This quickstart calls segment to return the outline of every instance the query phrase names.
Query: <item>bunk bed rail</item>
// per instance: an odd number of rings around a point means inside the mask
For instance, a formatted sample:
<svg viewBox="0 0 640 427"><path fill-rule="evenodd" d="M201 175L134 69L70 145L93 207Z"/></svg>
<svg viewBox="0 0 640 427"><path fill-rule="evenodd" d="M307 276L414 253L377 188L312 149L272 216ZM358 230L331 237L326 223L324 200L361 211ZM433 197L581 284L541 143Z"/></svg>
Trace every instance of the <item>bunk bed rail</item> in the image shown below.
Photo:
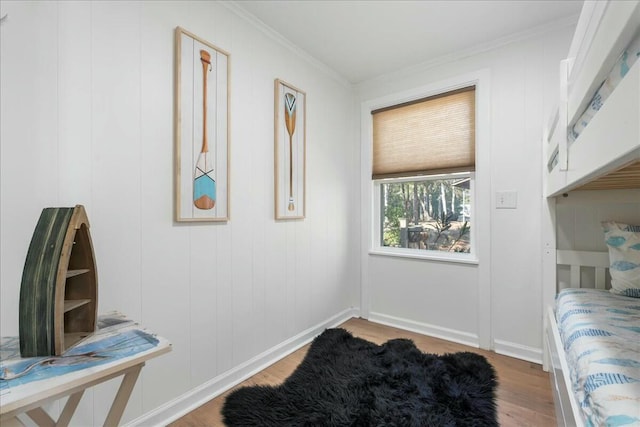
<svg viewBox="0 0 640 427"><path fill-rule="evenodd" d="M630 43L640 36L640 1L613 1L599 2L587 1L580 16L568 57L560 65L559 103L544 130L546 169L546 196L551 197L582 187L604 176L608 176L608 180L588 189L613 188L640 188L640 83L640 68L637 61L585 128L573 143L568 138L575 133L571 130L576 122L583 122L582 114L591 103L598 101L594 96L610 73Z"/></svg>

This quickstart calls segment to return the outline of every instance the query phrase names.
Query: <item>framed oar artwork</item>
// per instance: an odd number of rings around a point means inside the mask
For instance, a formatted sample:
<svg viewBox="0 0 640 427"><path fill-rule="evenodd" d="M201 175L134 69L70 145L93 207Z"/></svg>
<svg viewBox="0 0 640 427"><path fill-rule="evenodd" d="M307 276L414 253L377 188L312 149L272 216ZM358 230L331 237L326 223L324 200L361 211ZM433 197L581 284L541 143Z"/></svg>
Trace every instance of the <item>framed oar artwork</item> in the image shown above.
<svg viewBox="0 0 640 427"><path fill-rule="evenodd" d="M305 217L306 181L306 93L299 89L276 78L275 83L274 125L275 190L275 219L301 219Z"/></svg>
<svg viewBox="0 0 640 427"><path fill-rule="evenodd" d="M175 65L175 215L176 221L228 221L229 215L229 54L178 26L175 31L176 56Z"/></svg>

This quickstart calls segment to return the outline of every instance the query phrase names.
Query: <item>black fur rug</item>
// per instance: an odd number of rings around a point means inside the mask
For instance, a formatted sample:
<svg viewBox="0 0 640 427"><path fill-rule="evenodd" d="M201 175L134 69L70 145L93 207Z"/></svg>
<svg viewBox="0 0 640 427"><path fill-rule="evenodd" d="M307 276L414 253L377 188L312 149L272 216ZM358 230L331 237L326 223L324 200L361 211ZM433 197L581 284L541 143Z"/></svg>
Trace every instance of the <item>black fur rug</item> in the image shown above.
<svg viewBox="0 0 640 427"><path fill-rule="evenodd" d="M449 354L441 356L422 353L409 339L393 339L380 346L353 336L343 329L328 329L313 341L305 358L292 375L280 386L256 386L239 388L228 396L221 411L227 426L432 426L436 427L457 426L498 426L495 393L497 383L495 371L483 356L468 352Z"/></svg>

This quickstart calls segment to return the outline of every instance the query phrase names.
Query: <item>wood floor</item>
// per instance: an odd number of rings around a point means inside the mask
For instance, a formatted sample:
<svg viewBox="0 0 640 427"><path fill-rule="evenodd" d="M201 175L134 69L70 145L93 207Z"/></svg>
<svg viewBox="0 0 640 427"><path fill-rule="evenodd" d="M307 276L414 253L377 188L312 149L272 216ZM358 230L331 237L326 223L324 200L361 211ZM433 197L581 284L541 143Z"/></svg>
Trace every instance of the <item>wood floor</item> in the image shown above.
<svg viewBox="0 0 640 427"><path fill-rule="evenodd" d="M390 339L399 338L409 338L424 352L438 354L462 351L472 351L484 355L497 371L499 386L497 393L500 425L504 427L517 426L556 426L554 405L548 373L544 372L540 365L434 338L354 318L347 321L340 326L349 331L355 336L380 344ZM245 381L238 386L261 384L277 385L283 382L295 369L302 360L308 349L307 345ZM228 391L174 422L169 427L191 427L222 426L221 408Z"/></svg>

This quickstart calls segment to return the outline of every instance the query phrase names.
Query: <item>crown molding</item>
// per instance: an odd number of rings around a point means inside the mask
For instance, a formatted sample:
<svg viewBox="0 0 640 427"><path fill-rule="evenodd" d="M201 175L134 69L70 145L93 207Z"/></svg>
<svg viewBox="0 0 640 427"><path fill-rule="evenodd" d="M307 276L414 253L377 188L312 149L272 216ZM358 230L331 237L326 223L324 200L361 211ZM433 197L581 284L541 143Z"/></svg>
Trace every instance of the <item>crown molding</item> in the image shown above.
<svg viewBox="0 0 640 427"><path fill-rule="evenodd" d="M412 74L421 72L435 67L494 50L515 43L538 37L550 32L577 25L579 15L575 15L548 23L465 49L440 56L430 60L387 73L356 83L352 83L342 75L295 44L276 31L243 7L240 1L234 0L224 0L219 2L238 16L245 20L272 40L289 50L297 56L327 75L345 87L358 90L368 85L400 78Z"/></svg>
<svg viewBox="0 0 640 427"><path fill-rule="evenodd" d="M277 43L286 48L300 58L335 80L343 86L350 89L353 89L353 84L340 74L296 45L244 8L239 1L233 0L226 0L219 2L224 6L237 15L248 22L264 34Z"/></svg>
<svg viewBox="0 0 640 427"><path fill-rule="evenodd" d="M354 88L358 90L364 87L372 84L394 80L409 75L425 71L432 68L469 57L501 48L514 43L520 42L539 37L550 32L577 25L578 15L572 15L572 16L535 27L497 39L465 49L440 56L430 60L426 61L391 72L380 75L355 84Z"/></svg>

